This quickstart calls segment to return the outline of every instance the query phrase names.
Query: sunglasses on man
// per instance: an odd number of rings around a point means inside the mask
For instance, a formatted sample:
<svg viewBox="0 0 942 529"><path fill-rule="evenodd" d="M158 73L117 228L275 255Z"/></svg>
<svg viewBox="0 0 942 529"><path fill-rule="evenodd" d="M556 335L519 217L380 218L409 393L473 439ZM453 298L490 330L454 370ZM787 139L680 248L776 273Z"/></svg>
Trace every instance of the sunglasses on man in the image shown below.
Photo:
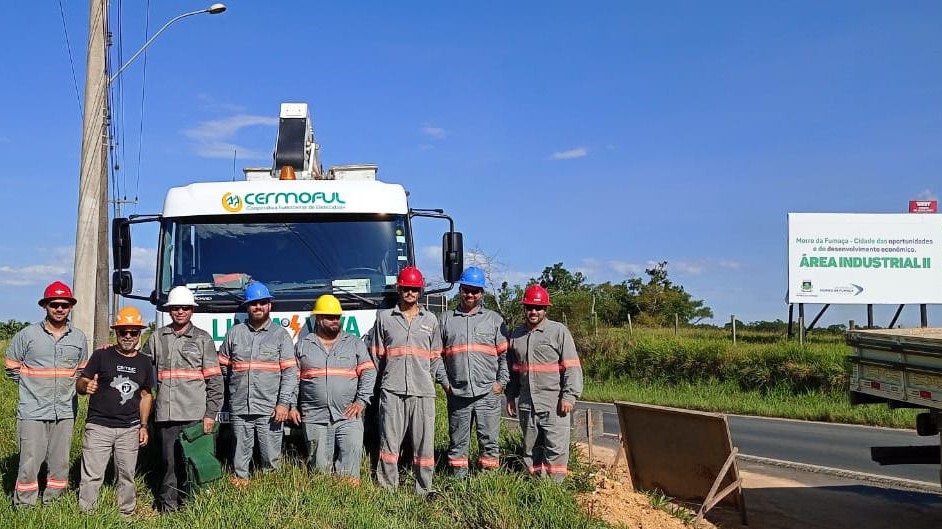
<svg viewBox="0 0 942 529"><path fill-rule="evenodd" d="M67 309L71 308L71 304L67 302L51 302L46 305L47 307L55 310L58 309Z"/></svg>
<svg viewBox="0 0 942 529"><path fill-rule="evenodd" d="M136 329L120 329L116 331L116 335L124 337L124 336L135 337L140 336L142 330Z"/></svg>

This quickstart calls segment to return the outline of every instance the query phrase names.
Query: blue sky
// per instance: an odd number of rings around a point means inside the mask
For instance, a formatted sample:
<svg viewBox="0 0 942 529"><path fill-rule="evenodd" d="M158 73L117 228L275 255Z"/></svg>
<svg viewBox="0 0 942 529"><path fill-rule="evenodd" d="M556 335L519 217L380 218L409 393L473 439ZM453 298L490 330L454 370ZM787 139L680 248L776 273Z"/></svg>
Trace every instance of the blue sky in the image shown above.
<svg viewBox="0 0 942 529"><path fill-rule="evenodd" d="M378 163L381 179L406 184L414 207L442 207L455 217L469 247L479 247L504 263L502 276L519 283L557 261L587 274L591 282L620 281L663 259L672 277L713 308L720 323L734 313L742 320L786 318L786 212L904 212L909 198L935 198L942 152L942 42L938 31L942 2L593 2L576 5L571 2L256 2L234 0L225 14L184 19L160 36L143 58L123 73L120 86L124 106L114 111L121 127L121 194L141 200L127 212L158 213L167 187L199 181L232 179L234 149L237 168L269 164L280 101L308 101L325 164ZM75 225L88 5L84 2L62 0L64 20L57 3L4 3L0 8L5 30L0 36L6 82L1 84L0 153L6 234L0 241L0 320L39 318L35 302L46 282L71 278ZM120 24L112 4L112 30L126 60L145 40L146 2L122 2ZM149 3L150 33L177 14L205 7L208 3L176 0ZM831 311L829 322L866 319L863 307ZM418 244L420 254L440 241L435 224ZM67 30L79 94L74 83L63 24ZM889 320L895 306L878 309L878 320ZM942 318L933 306L929 322Z"/></svg>

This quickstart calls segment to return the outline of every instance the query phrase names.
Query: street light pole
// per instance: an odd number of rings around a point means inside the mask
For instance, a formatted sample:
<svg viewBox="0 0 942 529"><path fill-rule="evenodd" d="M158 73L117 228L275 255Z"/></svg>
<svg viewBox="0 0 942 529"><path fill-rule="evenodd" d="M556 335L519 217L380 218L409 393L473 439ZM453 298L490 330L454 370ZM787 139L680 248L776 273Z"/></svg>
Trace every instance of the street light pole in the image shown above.
<svg viewBox="0 0 942 529"><path fill-rule="evenodd" d="M106 206L108 199L107 145L108 137L105 120L110 85L161 33L174 23L187 17L203 13L216 14L226 11L226 5L216 3L205 9L186 13L176 16L159 29L116 73L109 78L105 67L107 20L106 0L90 0L89 33L87 56L81 159L73 283L74 294L78 302L72 314L72 324L86 333L90 340L89 347L106 343L108 339L107 307L108 303L108 217Z"/></svg>

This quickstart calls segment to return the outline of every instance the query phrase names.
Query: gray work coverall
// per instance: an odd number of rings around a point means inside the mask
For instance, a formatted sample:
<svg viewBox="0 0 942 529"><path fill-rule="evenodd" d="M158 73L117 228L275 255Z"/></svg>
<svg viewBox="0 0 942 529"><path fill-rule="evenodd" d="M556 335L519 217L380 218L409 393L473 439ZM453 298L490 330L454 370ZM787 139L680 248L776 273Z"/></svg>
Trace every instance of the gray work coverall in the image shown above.
<svg viewBox="0 0 942 529"><path fill-rule="evenodd" d="M364 342L357 337L342 331L328 352L315 333L311 333L299 341L295 349L300 373L300 382L298 394L298 408L302 416L305 440L309 451L308 465L311 469L323 472L331 472L359 480L364 428L362 417L350 419L344 416L344 410L356 401L367 407L373 395L376 372L373 361Z"/></svg>
<svg viewBox="0 0 942 529"><path fill-rule="evenodd" d="M379 405L380 447L377 481L384 488L396 489L399 483L398 460L402 442L407 432L411 434L416 474L416 492L423 496L430 493L435 462L434 457L435 383L447 384L446 376L441 366L441 334L437 317L420 305L418 314L409 322L398 307L378 311L371 339L371 352L378 368L381 388Z"/></svg>
<svg viewBox="0 0 942 529"><path fill-rule="evenodd" d="M262 328L254 329L246 322L235 325L228 331L219 351L219 364L224 367L228 378L231 419L235 440L234 471L237 477L247 479L257 434L263 469L275 469L280 466L283 430L283 424L273 420L272 415L277 404L292 409L296 400L298 381L298 371L291 337L285 329L269 320Z"/></svg>
<svg viewBox="0 0 942 529"><path fill-rule="evenodd" d="M6 352L5 369L8 376L19 385L17 412L17 439L19 451L19 467L14 488L13 505L18 506L35 505L39 497L38 475L42 463L46 462L48 469L45 491L42 496L43 503L48 503L62 495L68 484L68 458L77 405L75 384L78 370L84 368L88 359L87 341L82 331L69 325L63 335L58 340L47 330L44 321L24 328L13 337Z"/></svg>
<svg viewBox="0 0 942 529"><path fill-rule="evenodd" d="M450 392L448 396L449 436L448 463L456 476L467 476L469 464L468 453L472 422L477 422L477 436L480 448L478 463L482 469L498 468L499 464L499 448L498 441L501 411L501 398L494 390L495 383L505 387L510 379L505 354L508 347L506 326L501 316L495 312L479 306L474 312L468 313L457 309L445 312L441 318L443 341L443 364L447 375Z"/></svg>
<svg viewBox="0 0 942 529"><path fill-rule="evenodd" d="M224 393L222 374L214 342L206 331L190 324L178 334L169 325L160 328L151 335L142 349L142 353L150 357L155 367L157 383L157 393L154 403L154 415L158 440L161 451L162 476L158 494L158 506L162 511L175 510L180 506L180 490L186 479L185 469L179 439L182 430L205 417L215 419L222 405Z"/></svg>
<svg viewBox="0 0 942 529"><path fill-rule="evenodd" d="M560 416L558 409L559 401L563 400L574 403L583 390L583 373L573 339L568 329L562 324L545 318L535 329L529 330L526 324L516 327L511 334L508 355L511 377L506 393L508 399L517 398L518 414L524 438L524 463L531 474L551 477L557 481L562 481L568 472L569 447L571 416Z"/></svg>

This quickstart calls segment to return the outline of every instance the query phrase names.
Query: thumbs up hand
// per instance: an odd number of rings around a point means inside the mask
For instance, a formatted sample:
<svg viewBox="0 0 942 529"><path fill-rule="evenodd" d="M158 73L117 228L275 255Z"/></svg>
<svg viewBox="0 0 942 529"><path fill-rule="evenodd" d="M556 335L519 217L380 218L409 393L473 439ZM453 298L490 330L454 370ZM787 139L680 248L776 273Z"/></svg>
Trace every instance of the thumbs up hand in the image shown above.
<svg viewBox="0 0 942 529"><path fill-rule="evenodd" d="M99 385L98 380L98 374L95 374L92 380L87 384L86 389L86 394L90 395L94 394L97 390Z"/></svg>

